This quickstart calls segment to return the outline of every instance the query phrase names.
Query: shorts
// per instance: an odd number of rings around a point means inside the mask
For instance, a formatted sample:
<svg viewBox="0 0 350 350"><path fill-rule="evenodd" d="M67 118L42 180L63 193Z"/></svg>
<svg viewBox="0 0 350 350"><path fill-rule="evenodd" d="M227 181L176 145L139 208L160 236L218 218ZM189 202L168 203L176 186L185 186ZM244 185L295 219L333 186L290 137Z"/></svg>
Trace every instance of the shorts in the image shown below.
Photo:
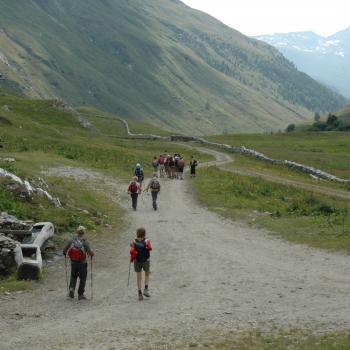
<svg viewBox="0 0 350 350"><path fill-rule="evenodd" d="M149 260L145 262L138 262L136 259L134 262L134 268L135 272L141 272L142 270L142 269L146 272L150 272L150 260Z"/></svg>

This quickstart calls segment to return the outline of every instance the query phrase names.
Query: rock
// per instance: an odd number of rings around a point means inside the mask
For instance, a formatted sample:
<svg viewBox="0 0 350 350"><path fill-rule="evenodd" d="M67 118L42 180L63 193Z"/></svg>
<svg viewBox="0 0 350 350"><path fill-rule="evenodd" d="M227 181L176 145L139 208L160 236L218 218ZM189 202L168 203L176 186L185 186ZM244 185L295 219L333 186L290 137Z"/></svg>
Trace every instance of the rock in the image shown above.
<svg viewBox="0 0 350 350"><path fill-rule="evenodd" d="M6 112L10 112L10 107L8 105L4 105L2 108L3 111Z"/></svg>

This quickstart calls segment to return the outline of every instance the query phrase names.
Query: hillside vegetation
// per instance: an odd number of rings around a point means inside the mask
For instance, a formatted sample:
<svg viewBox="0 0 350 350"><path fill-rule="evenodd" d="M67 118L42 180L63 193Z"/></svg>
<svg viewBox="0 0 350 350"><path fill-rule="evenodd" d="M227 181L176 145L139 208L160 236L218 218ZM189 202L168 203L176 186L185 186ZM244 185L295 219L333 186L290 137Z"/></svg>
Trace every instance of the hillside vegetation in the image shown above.
<svg viewBox="0 0 350 350"><path fill-rule="evenodd" d="M337 116L342 120L349 122L350 122L350 106L347 106L337 112L336 115Z"/></svg>
<svg viewBox="0 0 350 350"><path fill-rule="evenodd" d="M59 97L75 106L94 106L119 115L149 122L161 128L199 133L238 132L255 132L286 127L288 123L302 121L311 110L324 111L336 110L346 103L344 99L300 72L275 49L264 43L246 37L209 16L186 6L178 0L125 0L115 1L75 0L50 1L38 0L19 2L3 0L0 5L0 72L6 79L0 80L1 84L32 97Z"/></svg>
<svg viewBox="0 0 350 350"><path fill-rule="evenodd" d="M45 175L46 169L63 166L94 169L104 174L116 176L127 181L131 179L134 166L138 162L144 165L147 177L152 172L151 161L154 155L158 155L166 150L173 153L180 151L187 160L192 152L196 157L200 157L197 151L166 143L116 139L112 136L126 136L123 124L115 119L106 120L109 126L97 123L106 119L94 118L94 114L103 115L100 111L91 112L90 120L94 123L90 128L84 128L79 121L78 115L73 109L57 108L56 101L48 100L31 100L8 94L0 91L0 137L2 148L0 148L0 167L29 180L39 176L44 177L49 186L49 193L60 198L63 208L56 208L46 200L35 198L33 202L24 201L19 197L3 189L0 182L0 211L6 211L23 219L27 219L43 221L48 220L54 223L58 232L66 232L75 229L78 224L84 224L90 229L100 231L104 229L104 224L108 223L116 227L123 225L123 210L109 199L99 193L87 187L82 192L82 185L77 183L73 180ZM17 162L11 163L3 160L8 157L15 158ZM141 128L147 128L142 123Z"/></svg>

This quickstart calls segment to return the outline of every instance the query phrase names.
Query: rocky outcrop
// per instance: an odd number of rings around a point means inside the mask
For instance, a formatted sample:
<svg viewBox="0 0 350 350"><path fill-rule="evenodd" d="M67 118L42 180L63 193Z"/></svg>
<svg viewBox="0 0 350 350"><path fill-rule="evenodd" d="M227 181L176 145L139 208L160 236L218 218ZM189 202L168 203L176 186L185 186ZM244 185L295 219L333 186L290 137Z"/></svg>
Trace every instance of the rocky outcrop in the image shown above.
<svg viewBox="0 0 350 350"><path fill-rule="evenodd" d="M12 272L16 267L15 254L15 250L20 248L19 247L19 243L12 239L4 235L0 229L0 276L5 276Z"/></svg>
<svg viewBox="0 0 350 350"><path fill-rule="evenodd" d="M48 191L48 186L42 178L40 183L45 183L44 189L40 187L36 187L31 184L28 180L23 180L19 177L9 172L4 169L0 168L0 185L5 189L13 193L18 196L27 200L31 200L35 194L37 195L45 197L54 205L57 207L61 207L61 204L59 198L53 197Z"/></svg>

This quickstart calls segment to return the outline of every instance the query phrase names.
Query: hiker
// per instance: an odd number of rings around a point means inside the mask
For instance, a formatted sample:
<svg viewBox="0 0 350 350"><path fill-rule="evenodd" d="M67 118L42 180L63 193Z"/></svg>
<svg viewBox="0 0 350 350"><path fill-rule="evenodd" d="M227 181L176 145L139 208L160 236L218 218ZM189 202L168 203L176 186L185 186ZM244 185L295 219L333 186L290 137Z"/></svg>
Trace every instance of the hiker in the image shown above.
<svg viewBox="0 0 350 350"><path fill-rule="evenodd" d="M158 160L159 166L160 177L164 177L165 166L164 163L165 165L166 156L164 155L160 155Z"/></svg>
<svg viewBox="0 0 350 350"><path fill-rule="evenodd" d="M144 173L143 169L140 164L141 163L137 163L135 167L134 174L138 179L139 180L137 180L140 185L140 190L142 187L142 183L144 179Z"/></svg>
<svg viewBox="0 0 350 350"><path fill-rule="evenodd" d="M183 175L184 171L185 163L182 157L180 157L180 159L178 161L178 178L182 180L184 179Z"/></svg>
<svg viewBox="0 0 350 350"><path fill-rule="evenodd" d="M143 296L150 297L149 290L150 263L150 251L152 251L152 246L149 240L146 239L146 231L143 227L136 230L136 238L131 242L130 255L130 262L134 264L134 269L136 273L138 294L138 298L140 301L143 300ZM142 270L144 270L145 275L144 284L144 290L142 294Z"/></svg>
<svg viewBox="0 0 350 350"><path fill-rule="evenodd" d="M169 178L170 176L170 169L169 165L170 159L170 155L166 155L164 166L165 166L165 172L167 177Z"/></svg>
<svg viewBox="0 0 350 350"><path fill-rule="evenodd" d="M169 155L168 158L168 168L169 166L168 173L169 173L168 177L170 178L174 178L175 174L175 164L174 159L173 157Z"/></svg>
<svg viewBox="0 0 350 350"><path fill-rule="evenodd" d="M159 161L157 157L155 155L152 162L152 165L154 172L158 173L159 165Z"/></svg>
<svg viewBox="0 0 350 350"><path fill-rule="evenodd" d="M85 300L86 298L84 295L87 276L87 256L93 257L94 253L91 249L88 241L84 237L87 229L83 226L79 226L77 230L77 235L72 239L68 241L63 250L63 253L65 257L68 255L71 261L71 274L69 288L69 297L74 299L74 294L78 277L79 277L78 300Z"/></svg>
<svg viewBox="0 0 350 350"><path fill-rule="evenodd" d="M148 192L149 188L151 190L152 200L152 205L154 210L156 211L157 209L157 200L158 194L160 191L160 182L159 184L157 173L154 173L148 185L145 190L146 191Z"/></svg>
<svg viewBox="0 0 350 350"><path fill-rule="evenodd" d="M136 212L137 208L138 197L141 193L141 190L140 185L138 182L138 177L134 175L133 180L129 185L128 189L128 193L130 194L132 202L132 207Z"/></svg>
<svg viewBox="0 0 350 350"><path fill-rule="evenodd" d="M195 177L196 175L196 169L198 165L198 161L192 156L191 155L190 168L190 174L191 178Z"/></svg>
<svg viewBox="0 0 350 350"><path fill-rule="evenodd" d="M178 167L178 162L180 159L180 155L178 154L174 154L174 165L175 173L175 177L177 180L179 176Z"/></svg>

